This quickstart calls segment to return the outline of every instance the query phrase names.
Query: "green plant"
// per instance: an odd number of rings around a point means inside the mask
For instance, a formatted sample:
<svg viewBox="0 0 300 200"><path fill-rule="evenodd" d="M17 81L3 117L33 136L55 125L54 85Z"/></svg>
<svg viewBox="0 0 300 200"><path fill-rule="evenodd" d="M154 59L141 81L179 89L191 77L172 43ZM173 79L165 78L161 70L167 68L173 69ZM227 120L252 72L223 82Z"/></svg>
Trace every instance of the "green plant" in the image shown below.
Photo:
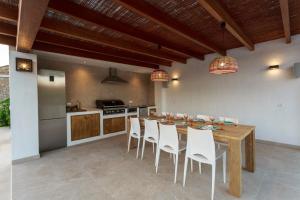
<svg viewBox="0 0 300 200"><path fill-rule="evenodd" d="M5 126L10 126L10 112L9 108L10 104L10 100L8 99L1 101L0 104L0 127Z"/></svg>

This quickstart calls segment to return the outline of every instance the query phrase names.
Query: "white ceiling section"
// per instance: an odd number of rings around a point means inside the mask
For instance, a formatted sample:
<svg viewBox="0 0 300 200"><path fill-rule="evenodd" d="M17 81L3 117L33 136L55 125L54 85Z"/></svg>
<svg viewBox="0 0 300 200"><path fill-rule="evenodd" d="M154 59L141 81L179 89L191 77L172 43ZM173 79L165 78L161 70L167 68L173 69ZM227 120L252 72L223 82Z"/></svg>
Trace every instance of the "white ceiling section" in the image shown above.
<svg viewBox="0 0 300 200"><path fill-rule="evenodd" d="M139 73L149 73L153 71L153 69L142 67L123 64L104 61L86 58L61 54L53 53L42 51L36 51L35 49L34 54L37 54L38 58L38 61L39 65L59 65L74 66L83 65L96 67L100 67L107 68L111 67L119 69L119 70L128 71Z"/></svg>

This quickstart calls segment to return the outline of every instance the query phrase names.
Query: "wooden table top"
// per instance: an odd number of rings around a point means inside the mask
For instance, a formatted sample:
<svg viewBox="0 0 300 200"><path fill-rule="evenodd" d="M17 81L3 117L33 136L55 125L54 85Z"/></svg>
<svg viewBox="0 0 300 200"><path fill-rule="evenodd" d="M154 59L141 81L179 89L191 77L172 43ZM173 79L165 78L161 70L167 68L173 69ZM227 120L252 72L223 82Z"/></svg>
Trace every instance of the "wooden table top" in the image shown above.
<svg viewBox="0 0 300 200"><path fill-rule="evenodd" d="M213 124L215 125L220 129L213 131L214 137L215 140L219 141L236 140L242 140L246 138L254 129L255 131L255 126L244 125L238 124L240 125L231 125L217 124ZM183 134L187 134L187 126L180 125L176 125L178 133ZM200 122L191 122L193 123L188 123L188 126L194 128L205 125L207 125L210 123ZM165 118L161 117L158 117L152 116L148 119L153 119L158 121L159 123L163 119ZM143 121L143 118L139 118ZM168 123L172 124L172 121Z"/></svg>

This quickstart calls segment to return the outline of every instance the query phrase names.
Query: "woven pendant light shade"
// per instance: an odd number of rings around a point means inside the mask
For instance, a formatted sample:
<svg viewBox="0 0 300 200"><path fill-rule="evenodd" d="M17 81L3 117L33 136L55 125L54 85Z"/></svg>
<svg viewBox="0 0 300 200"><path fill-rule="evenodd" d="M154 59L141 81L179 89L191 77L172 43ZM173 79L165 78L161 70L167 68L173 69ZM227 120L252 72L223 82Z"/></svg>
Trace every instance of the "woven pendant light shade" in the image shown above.
<svg viewBox="0 0 300 200"><path fill-rule="evenodd" d="M154 81L160 81L164 82L162 81L167 81L169 80L169 76L167 72L163 70L159 69L155 70L151 73L151 80Z"/></svg>
<svg viewBox="0 0 300 200"><path fill-rule="evenodd" d="M234 73L238 71L238 65L236 59L232 57L228 56L222 56L214 59L210 65L209 70L210 73L215 74L221 74Z"/></svg>

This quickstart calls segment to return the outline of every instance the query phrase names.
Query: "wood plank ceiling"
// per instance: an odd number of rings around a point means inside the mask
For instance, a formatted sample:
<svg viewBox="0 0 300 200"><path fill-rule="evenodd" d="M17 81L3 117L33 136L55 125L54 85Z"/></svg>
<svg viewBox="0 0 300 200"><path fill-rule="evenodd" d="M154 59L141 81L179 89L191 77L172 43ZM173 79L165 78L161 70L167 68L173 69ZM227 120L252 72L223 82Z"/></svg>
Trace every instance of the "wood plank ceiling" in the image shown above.
<svg viewBox="0 0 300 200"><path fill-rule="evenodd" d="M16 46L17 51L29 52L33 49L114 62L144 67L157 68L161 65L171 66L174 61L186 64L188 58L204 59L205 54L216 52L225 56L226 50L243 46L250 50L254 50L257 43L280 38L284 38L287 43L291 42L291 35L300 34L300 0L294 0L173 0L68 0L19 0L0 0L0 43ZM226 22L225 41L223 42L222 31L220 27L221 22Z"/></svg>

